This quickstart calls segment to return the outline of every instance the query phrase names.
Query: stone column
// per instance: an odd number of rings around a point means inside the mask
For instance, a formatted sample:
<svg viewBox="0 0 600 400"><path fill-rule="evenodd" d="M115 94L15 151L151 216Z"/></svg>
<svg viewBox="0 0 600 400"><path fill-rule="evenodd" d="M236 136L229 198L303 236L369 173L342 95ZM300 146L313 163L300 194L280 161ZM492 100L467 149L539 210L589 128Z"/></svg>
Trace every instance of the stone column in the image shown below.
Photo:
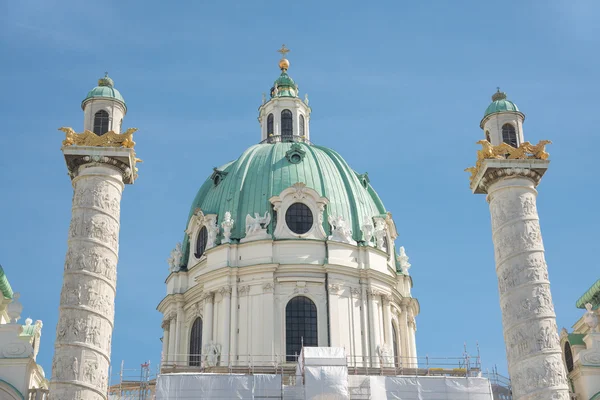
<svg viewBox="0 0 600 400"><path fill-rule="evenodd" d="M410 355L410 368L418 368L418 359L416 347L416 324L412 309L408 306L408 335L407 339L408 343L408 352Z"/></svg>
<svg viewBox="0 0 600 400"><path fill-rule="evenodd" d="M169 322L168 320L164 320L162 324L163 332L162 350L161 363L167 362L168 358L169 348Z"/></svg>
<svg viewBox="0 0 600 400"><path fill-rule="evenodd" d="M375 321L375 317L378 313L377 304L375 300L376 294L373 290L369 290L368 293L369 297L368 301L369 307L369 326L370 330L369 334L370 342L370 367L379 367L379 358L377 352L377 335L376 337L377 327Z"/></svg>
<svg viewBox="0 0 600 400"><path fill-rule="evenodd" d="M204 319L203 318L202 341L202 350L204 351L205 345L212 341L213 321L214 293L210 292L204 296L204 309L203 313Z"/></svg>
<svg viewBox="0 0 600 400"><path fill-rule="evenodd" d="M68 243L60 302L50 392L54 399L106 400L114 315L114 300L116 292L116 271L118 252L121 195L124 187L123 170L110 163L112 159L108 157L87 157L80 157L81 166L71 169L74 192L72 203L72 215L68 236Z"/></svg>
<svg viewBox="0 0 600 400"><path fill-rule="evenodd" d="M238 332L238 292L237 279L234 278L234 283L232 289L232 299L230 309L231 321L230 344L230 354L231 352L230 362L233 364L237 364Z"/></svg>
<svg viewBox="0 0 600 400"><path fill-rule="evenodd" d="M400 304L401 312L399 315L399 321L401 352L401 365L404 367L409 367L410 363L409 329L408 324L408 310L407 303L404 301Z"/></svg>
<svg viewBox="0 0 600 400"><path fill-rule="evenodd" d="M172 364L176 362L176 355L177 353L175 343L176 343L177 333L176 323L177 323L176 312L171 312L169 316L170 320L170 325L169 329L171 333L170 335L168 357L168 362Z"/></svg>
<svg viewBox="0 0 600 400"><path fill-rule="evenodd" d="M534 181L524 176L517 176L498 180L488 187L488 198L492 220L492 235L494 246L504 332L510 377L513 389L513 395L516 400L569 399L569 392L562 359L555 317L536 204L536 193Z"/></svg>
<svg viewBox="0 0 600 400"><path fill-rule="evenodd" d="M478 164L472 169L471 188L474 193L486 194L490 207L492 231L505 344L514 400L566 400L570 399L566 375L563 364L549 282L536 204L537 193L535 189L548 167L548 154L541 150L531 151L532 155L526 157L515 152L511 159L488 158L490 152L505 151L497 146L486 151L480 149Z"/></svg>
<svg viewBox="0 0 600 400"><path fill-rule="evenodd" d="M391 309L391 305L392 297L389 295L382 295L383 307L384 329L385 338L385 342L392 350L393 343L392 332Z"/></svg>
<svg viewBox="0 0 600 400"><path fill-rule="evenodd" d="M360 292L360 296L361 312L360 310L361 319L362 339L361 337L362 352L364 359L363 366L367 366L370 364L370 360L369 356L371 355L370 348L370 335L368 313L367 288L366 283L361 282Z"/></svg>
<svg viewBox="0 0 600 400"><path fill-rule="evenodd" d="M223 306L224 316L221 321L222 325L221 327L222 337L221 366L225 366L229 365L230 355L230 329L231 297L231 286L224 286L219 291L223 298Z"/></svg>
<svg viewBox="0 0 600 400"><path fill-rule="evenodd" d="M185 363L186 357L182 355L183 351L181 349L181 341L183 333L184 314L183 305L182 301L177 303L176 320L176 326L174 350L174 363L181 364Z"/></svg>

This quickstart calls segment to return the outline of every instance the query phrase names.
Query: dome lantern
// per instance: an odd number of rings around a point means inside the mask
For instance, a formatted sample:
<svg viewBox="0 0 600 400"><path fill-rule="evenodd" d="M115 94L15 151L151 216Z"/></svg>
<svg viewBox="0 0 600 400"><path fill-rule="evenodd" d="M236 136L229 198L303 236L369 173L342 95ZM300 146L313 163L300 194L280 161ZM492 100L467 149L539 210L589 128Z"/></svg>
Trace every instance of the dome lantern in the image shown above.
<svg viewBox="0 0 600 400"><path fill-rule="evenodd" d="M480 123L480 127L484 130L485 139L493 145L498 145L503 142L517 148L524 141L523 134L523 124L525 116L518 108L516 104L508 99L506 93L501 91L499 86L496 91L492 96L492 102L485 111L484 116Z"/></svg>
<svg viewBox="0 0 600 400"><path fill-rule="evenodd" d="M299 90L298 86L292 78L287 73L290 63L286 56L290 51L284 44L278 51L281 55L278 65L281 71L280 75L275 81L269 92L269 102L263 95L263 103L259 108L259 116L258 120L261 125L261 136L262 142L274 143L277 142L308 142L309 138L309 121L311 110L308 104L308 97L303 102L299 97Z"/></svg>
<svg viewBox="0 0 600 400"><path fill-rule="evenodd" d="M98 135L101 135L109 131L113 131L120 134L122 121L127 111L127 107L124 99L120 92L114 86L114 81L106 74L98 80L98 85L89 91L87 95L80 105L84 111L84 129L91 131Z"/></svg>

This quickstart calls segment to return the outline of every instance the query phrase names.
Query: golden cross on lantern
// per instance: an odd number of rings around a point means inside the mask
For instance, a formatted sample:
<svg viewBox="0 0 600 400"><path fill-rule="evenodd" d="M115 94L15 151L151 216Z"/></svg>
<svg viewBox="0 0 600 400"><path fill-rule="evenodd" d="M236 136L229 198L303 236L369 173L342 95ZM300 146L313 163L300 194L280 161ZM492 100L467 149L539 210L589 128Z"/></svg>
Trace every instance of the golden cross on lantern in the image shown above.
<svg viewBox="0 0 600 400"><path fill-rule="evenodd" d="M285 58L287 53L291 51L285 47L285 44L283 44L281 49L280 49L276 51L282 54L282 58Z"/></svg>

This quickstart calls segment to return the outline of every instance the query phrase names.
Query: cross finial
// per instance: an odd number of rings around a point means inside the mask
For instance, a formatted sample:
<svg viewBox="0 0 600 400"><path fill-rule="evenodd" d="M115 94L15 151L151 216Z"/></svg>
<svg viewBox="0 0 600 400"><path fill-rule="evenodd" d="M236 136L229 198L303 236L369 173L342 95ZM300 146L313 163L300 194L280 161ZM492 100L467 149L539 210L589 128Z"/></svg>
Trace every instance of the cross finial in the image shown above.
<svg viewBox="0 0 600 400"><path fill-rule="evenodd" d="M108 77L108 72L105 71L105 77Z"/></svg>
<svg viewBox="0 0 600 400"><path fill-rule="evenodd" d="M497 92L500 92L500 88L499 85L497 88Z"/></svg>
<svg viewBox="0 0 600 400"><path fill-rule="evenodd" d="M277 50L277 52L281 53L283 59L284 58L285 58L287 53L291 51L285 47L285 43L284 45L283 43L281 49Z"/></svg>

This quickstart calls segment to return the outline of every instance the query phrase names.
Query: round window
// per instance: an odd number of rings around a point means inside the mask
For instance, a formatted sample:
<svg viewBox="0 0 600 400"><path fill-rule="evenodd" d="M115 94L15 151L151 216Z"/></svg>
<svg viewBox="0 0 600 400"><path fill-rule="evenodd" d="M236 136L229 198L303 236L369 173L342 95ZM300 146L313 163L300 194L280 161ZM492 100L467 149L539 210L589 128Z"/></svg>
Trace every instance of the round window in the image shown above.
<svg viewBox="0 0 600 400"><path fill-rule="evenodd" d="M308 232L312 228L313 224L313 216L311 211L309 207L302 203L294 203L287 209L285 217L286 223L291 231L297 234L303 234Z"/></svg>
<svg viewBox="0 0 600 400"><path fill-rule="evenodd" d="M197 238L195 256L196 258L200 258L203 255L206 248L207 240L207 230L205 226L203 226L200 231Z"/></svg>

